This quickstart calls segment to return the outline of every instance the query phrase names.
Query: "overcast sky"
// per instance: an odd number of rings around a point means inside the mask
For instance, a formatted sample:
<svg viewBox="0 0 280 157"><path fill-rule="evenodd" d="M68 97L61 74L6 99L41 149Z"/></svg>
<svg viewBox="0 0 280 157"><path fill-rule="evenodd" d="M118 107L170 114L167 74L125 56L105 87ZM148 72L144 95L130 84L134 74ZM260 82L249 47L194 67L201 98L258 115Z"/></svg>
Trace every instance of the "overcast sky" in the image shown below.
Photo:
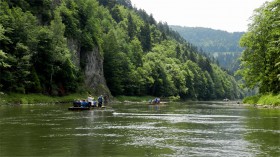
<svg viewBox="0 0 280 157"><path fill-rule="evenodd" d="M195 27L204 27L216 29L225 30L230 32L245 31L247 30L247 26L250 20L249 19L253 14L254 9L259 8L264 2L273 0L131 0L133 6L139 9L144 9L148 14L152 14L156 21L166 22L170 25L175 25Z"/></svg>

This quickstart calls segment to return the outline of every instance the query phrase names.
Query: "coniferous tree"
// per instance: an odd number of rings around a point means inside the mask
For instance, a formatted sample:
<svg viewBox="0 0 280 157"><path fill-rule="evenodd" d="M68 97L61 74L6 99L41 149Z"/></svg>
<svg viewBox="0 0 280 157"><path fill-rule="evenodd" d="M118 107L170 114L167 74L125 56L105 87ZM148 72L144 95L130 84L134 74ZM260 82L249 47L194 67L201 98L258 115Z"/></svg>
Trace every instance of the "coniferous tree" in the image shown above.
<svg viewBox="0 0 280 157"><path fill-rule="evenodd" d="M140 28L140 35L139 39L141 42L143 49L144 52L146 52L150 50L151 48L151 40L150 31L150 27L148 23L145 24L145 25Z"/></svg>
<svg viewBox="0 0 280 157"><path fill-rule="evenodd" d="M131 14L128 14L128 23L127 28L128 28L127 32L128 30L128 35L131 41L133 39L136 34L136 26L135 25L132 17Z"/></svg>

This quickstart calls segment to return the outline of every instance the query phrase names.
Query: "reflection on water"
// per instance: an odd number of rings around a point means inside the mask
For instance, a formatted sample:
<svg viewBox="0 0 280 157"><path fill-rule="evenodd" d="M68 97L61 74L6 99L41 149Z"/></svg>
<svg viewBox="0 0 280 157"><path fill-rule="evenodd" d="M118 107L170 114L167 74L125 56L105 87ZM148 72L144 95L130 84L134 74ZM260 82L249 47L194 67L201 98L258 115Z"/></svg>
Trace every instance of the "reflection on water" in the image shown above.
<svg viewBox="0 0 280 157"><path fill-rule="evenodd" d="M0 156L247 156L280 156L280 124L280 111L271 109L256 109L248 108L234 104L225 104L221 102L197 102L195 103L172 103L164 105L124 104L114 104L109 108L102 110L95 110L74 112L66 110L70 105L38 105L16 106L0 106Z"/></svg>

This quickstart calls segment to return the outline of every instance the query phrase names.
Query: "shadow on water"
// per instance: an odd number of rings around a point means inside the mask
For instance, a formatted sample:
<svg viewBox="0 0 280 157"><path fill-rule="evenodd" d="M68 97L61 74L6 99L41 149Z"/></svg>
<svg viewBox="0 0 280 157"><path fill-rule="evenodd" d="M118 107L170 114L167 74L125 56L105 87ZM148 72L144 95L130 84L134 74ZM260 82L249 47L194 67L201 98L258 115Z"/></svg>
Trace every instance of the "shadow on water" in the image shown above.
<svg viewBox="0 0 280 157"><path fill-rule="evenodd" d="M0 156L279 156L279 114L279 110L265 109L267 110L259 110L247 108L234 103L214 102L182 102L180 103L171 103L160 105L134 104L114 104L109 108L101 110L80 111L76 112L66 110L71 104L59 105L37 105L15 106L0 106Z"/></svg>
<svg viewBox="0 0 280 157"><path fill-rule="evenodd" d="M247 130L244 136L246 140L251 141L249 142L254 143L250 147L250 149L257 149L260 151L256 154L259 156L280 156L280 148L279 150L280 144L280 110L274 109L275 110L267 109L256 109L252 108L251 107L250 112L247 112L246 121L246 130Z"/></svg>

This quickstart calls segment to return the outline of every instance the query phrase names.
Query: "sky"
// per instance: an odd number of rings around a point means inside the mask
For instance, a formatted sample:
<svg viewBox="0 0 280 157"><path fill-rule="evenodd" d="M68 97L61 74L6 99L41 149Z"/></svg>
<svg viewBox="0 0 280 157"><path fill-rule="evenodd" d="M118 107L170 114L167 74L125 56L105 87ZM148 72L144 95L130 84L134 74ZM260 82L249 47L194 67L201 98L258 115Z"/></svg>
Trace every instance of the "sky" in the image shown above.
<svg viewBox="0 0 280 157"><path fill-rule="evenodd" d="M194 27L203 27L216 29L220 30L224 30L230 32L238 32L247 31L248 25L250 22L250 18L253 14L253 11L257 8L261 7L264 2L273 0L130 0L133 6L139 9L144 9L148 14L152 14L157 22L166 22L170 25L174 25Z"/></svg>

